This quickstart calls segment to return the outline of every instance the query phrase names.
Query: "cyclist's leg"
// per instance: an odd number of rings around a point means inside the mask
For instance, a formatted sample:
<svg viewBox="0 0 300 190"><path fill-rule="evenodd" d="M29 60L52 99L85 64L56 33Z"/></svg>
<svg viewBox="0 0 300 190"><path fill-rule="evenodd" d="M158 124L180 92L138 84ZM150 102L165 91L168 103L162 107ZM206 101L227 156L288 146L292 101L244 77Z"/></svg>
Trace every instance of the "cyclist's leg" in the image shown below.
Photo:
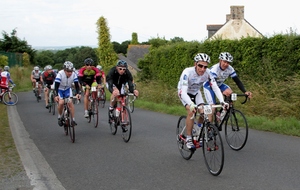
<svg viewBox="0 0 300 190"><path fill-rule="evenodd" d="M84 92L83 90L84 94L84 110L85 114L84 112L84 117L87 117L85 118L89 117L88 112L88 107L89 99L88 101L90 90L90 86L88 85L87 84L84 88Z"/></svg>
<svg viewBox="0 0 300 190"><path fill-rule="evenodd" d="M58 90L59 101L57 106L58 116L58 122L59 126L62 126L63 124L61 120L62 112L63 112L64 98L63 100L64 96L64 92L62 90Z"/></svg>
<svg viewBox="0 0 300 190"><path fill-rule="evenodd" d="M47 85L45 88L44 93L45 103L47 110L49 108L48 104L49 100L49 95L50 87Z"/></svg>

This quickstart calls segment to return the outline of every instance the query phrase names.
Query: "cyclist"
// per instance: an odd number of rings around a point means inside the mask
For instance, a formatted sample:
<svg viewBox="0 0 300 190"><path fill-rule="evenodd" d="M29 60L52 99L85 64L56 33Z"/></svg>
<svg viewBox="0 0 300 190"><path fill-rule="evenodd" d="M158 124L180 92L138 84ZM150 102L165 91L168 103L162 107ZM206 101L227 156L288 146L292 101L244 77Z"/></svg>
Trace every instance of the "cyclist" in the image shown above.
<svg viewBox="0 0 300 190"><path fill-rule="evenodd" d="M63 112L64 98L73 98L73 95L71 87L72 83L74 82L77 94L75 95L77 99L81 99L81 95L79 94L79 90L78 79L76 75L73 71L73 63L67 60L64 64L63 69L58 72L56 77L55 80L55 91L57 96L55 97L55 101L59 102L58 103L58 125L61 126L63 125L61 118L62 112ZM73 102L71 99L68 103L72 119L72 120L71 124L74 126L78 124L75 121L75 111L74 107Z"/></svg>
<svg viewBox="0 0 300 190"><path fill-rule="evenodd" d="M243 84L240 80L237 74L234 69L234 68L229 64L233 62L233 57L230 53L226 52L222 52L219 56L219 63L218 63L214 65L210 68L210 74L212 78L212 79L216 81L218 86L223 94L224 95L228 97L232 94L232 90L228 85L224 83L227 78L230 77L232 78L240 90L244 93L250 98L252 98L252 94L250 91L246 91L246 90ZM212 104L216 104L215 95L210 86L210 82L208 80L204 85L204 92L207 103ZM222 115L225 115L225 109L224 111L221 115L221 119L222 119Z"/></svg>
<svg viewBox="0 0 300 190"><path fill-rule="evenodd" d="M124 87L127 82L129 87L129 92L134 93L135 97L139 95L139 91L134 89L133 80L132 74L130 72L127 68L127 64L126 61L122 60L118 60L116 66L110 69L109 73L106 77L107 81L107 87L111 94L109 110L112 113L114 109L114 106L116 102L116 97L119 95L124 93Z"/></svg>
<svg viewBox="0 0 300 190"><path fill-rule="evenodd" d="M0 89L7 89L9 87L9 83L10 83L15 86L16 86L12 80L10 76L9 69L10 69L9 66L4 66L3 70L0 74Z"/></svg>
<svg viewBox="0 0 300 190"><path fill-rule="evenodd" d="M84 113L84 117L87 118L89 117L88 112L88 104L89 100L88 100L90 92L90 88L95 85L96 87L97 85L99 89L101 86L101 79L99 74L99 70L95 67L93 66L94 62L91 58L88 58L84 60L85 67L84 65L79 71L78 74L79 81L82 87L82 91L84 92L84 108L85 112ZM95 84L94 81L94 80L96 80Z"/></svg>
<svg viewBox="0 0 300 190"><path fill-rule="evenodd" d="M41 92L43 79L42 78L42 72L40 71L38 66L35 66L31 73L31 80L33 88L33 92L35 92L36 81L37 83L38 81L38 92L39 96L38 94L39 99L41 99Z"/></svg>
<svg viewBox="0 0 300 190"><path fill-rule="evenodd" d="M204 103L200 89L203 85L204 82L208 81L210 77L207 68L210 62L210 58L207 54L203 53L198 53L194 58L194 66L185 68L181 74L180 79L178 83L178 95L187 112L186 125L186 131L187 135L186 142L187 140L186 146L190 149L194 149L195 147L192 141L192 130L194 123L194 119L189 119L197 112L196 108L200 105L203 105ZM215 81L211 80L212 87L217 96L219 100L223 103L224 101L222 94ZM198 124L203 123L203 118L199 116ZM212 115L209 119L211 120ZM203 110L200 111L203 113Z"/></svg>
<svg viewBox="0 0 300 190"><path fill-rule="evenodd" d="M106 77L105 73L102 68L102 66L98 65L95 67L99 70L101 79L101 87L103 90L104 92L104 87L106 83ZM99 88L98 90L100 90Z"/></svg>
<svg viewBox="0 0 300 190"><path fill-rule="evenodd" d="M42 76L44 83L45 88L44 91L45 101L46 105L46 109L50 108L49 107L48 103L50 88L51 90L51 86L54 82L56 77L56 73L52 70L52 66L51 65L47 65L44 69L44 71L42 75Z"/></svg>

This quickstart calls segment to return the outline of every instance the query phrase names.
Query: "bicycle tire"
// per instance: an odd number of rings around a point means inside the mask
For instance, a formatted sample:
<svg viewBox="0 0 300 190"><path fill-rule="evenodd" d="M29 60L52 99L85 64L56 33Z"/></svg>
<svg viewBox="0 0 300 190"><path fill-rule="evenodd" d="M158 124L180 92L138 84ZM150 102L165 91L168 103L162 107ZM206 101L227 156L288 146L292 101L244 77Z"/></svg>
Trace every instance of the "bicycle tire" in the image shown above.
<svg viewBox="0 0 300 190"><path fill-rule="evenodd" d="M17 104L18 102L18 97L16 93L12 92L5 92L2 97L2 100L5 105L12 106Z"/></svg>
<svg viewBox="0 0 300 190"><path fill-rule="evenodd" d="M120 113L120 116L123 114L123 119L124 119L122 122L121 117L120 119L121 127L126 127L127 131L126 132L122 130L122 137L125 143L126 141L126 144L130 140L132 132L132 123L130 111L125 105L123 108L123 112L124 113Z"/></svg>
<svg viewBox="0 0 300 190"><path fill-rule="evenodd" d="M221 173L224 165L224 149L222 139L218 129L213 124L209 124L209 126L203 126L203 128L201 132L201 136L203 140L202 146L203 154L206 166L209 171L212 175L217 176ZM207 133L203 131L207 129Z"/></svg>
<svg viewBox="0 0 300 190"><path fill-rule="evenodd" d="M242 149L245 145L247 141L248 137L248 124L246 118L242 112L236 109L232 109L229 114L230 115L226 118L225 127L225 136L227 144L229 145L231 149L238 151Z"/></svg>
<svg viewBox="0 0 300 190"><path fill-rule="evenodd" d="M110 112L108 108L108 113L109 123L112 136L113 134L114 136L117 132L117 124L116 120L114 116L114 114L112 114L112 118L110 120Z"/></svg>
<svg viewBox="0 0 300 190"><path fill-rule="evenodd" d="M88 118L88 123L90 123L92 118L92 107L91 109L92 105L92 103L89 99L88 108L88 116L87 120Z"/></svg>
<svg viewBox="0 0 300 190"><path fill-rule="evenodd" d="M185 138L186 140L186 131L185 127L186 125L186 116L181 116L178 121L176 131L177 144L179 149L180 154L181 154L184 159L189 160L192 156L194 152L194 151L191 150L187 148Z"/></svg>
<svg viewBox="0 0 300 190"><path fill-rule="evenodd" d="M69 132L68 133L69 130L68 125L68 121L66 121L66 120L63 116L61 119L63 120L64 124L63 126L65 135L68 136Z"/></svg>
<svg viewBox="0 0 300 190"><path fill-rule="evenodd" d="M105 106L106 98L106 94L104 90L101 90L100 98L96 98L98 99L98 107L100 104L103 109Z"/></svg>
<svg viewBox="0 0 300 190"><path fill-rule="evenodd" d="M76 142L75 141L75 126L72 126L71 121L71 120L68 116L68 120L67 118L68 122L69 135L72 143Z"/></svg>
<svg viewBox="0 0 300 190"><path fill-rule="evenodd" d="M96 129L98 126L98 105L97 101L93 101L92 104L92 114L94 126Z"/></svg>

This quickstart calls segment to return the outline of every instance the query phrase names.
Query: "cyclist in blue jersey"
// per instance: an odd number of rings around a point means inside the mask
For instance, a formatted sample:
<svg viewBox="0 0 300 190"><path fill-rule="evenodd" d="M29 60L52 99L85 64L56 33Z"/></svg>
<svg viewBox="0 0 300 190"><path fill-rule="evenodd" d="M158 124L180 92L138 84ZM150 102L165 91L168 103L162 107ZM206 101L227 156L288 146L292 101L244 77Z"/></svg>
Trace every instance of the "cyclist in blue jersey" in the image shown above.
<svg viewBox="0 0 300 190"><path fill-rule="evenodd" d="M66 61L64 64L64 69L59 71L56 76L55 81L55 90L57 95L54 100L58 102L58 122L59 126L62 126L63 124L61 120L61 116L63 113L64 98L73 98L73 94L71 86L73 82L74 83L76 91L75 97L78 99L82 98L79 92L80 91L78 81L77 75L73 72L73 65L70 61ZM78 124L75 121L75 111L72 99L68 101L68 106L69 106L72 119L71 123L73 126Z"/></svg>

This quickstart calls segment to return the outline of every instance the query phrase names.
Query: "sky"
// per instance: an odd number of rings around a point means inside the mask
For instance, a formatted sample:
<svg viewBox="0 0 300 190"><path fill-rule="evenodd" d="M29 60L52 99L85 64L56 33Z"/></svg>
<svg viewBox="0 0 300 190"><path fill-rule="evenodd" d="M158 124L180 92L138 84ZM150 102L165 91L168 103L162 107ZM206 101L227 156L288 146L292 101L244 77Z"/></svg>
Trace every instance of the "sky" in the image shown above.
<svg viewBox="0 0 300 190"><path fill-rule="evenodd" d="M145 42L150 39L159 37L169 40L175 37L180 37L187 41L202 41L207 39L208 33L206 27L210 24L224 24L226 21L226 15L230 13L230 6L237 5L244 6L244 16L247 21L263 35L268 37L281 33L286 34L291 30L299 35L300 25L300 19L298 7L295 0L276 1L266 0L255 1L251 0L184 0L174 0L170 1L164 0L151 0L147 1L143 0L1 0L0 7L0 39L3 39L2 32L4 31L9 34L16 28L18 38L25 40L33 47L44 46L97 46L98 36L96 22L101 16L106 19L110 34L111 40L120 43L131 39L133 32L137 33L139 42Z"/></svg>

